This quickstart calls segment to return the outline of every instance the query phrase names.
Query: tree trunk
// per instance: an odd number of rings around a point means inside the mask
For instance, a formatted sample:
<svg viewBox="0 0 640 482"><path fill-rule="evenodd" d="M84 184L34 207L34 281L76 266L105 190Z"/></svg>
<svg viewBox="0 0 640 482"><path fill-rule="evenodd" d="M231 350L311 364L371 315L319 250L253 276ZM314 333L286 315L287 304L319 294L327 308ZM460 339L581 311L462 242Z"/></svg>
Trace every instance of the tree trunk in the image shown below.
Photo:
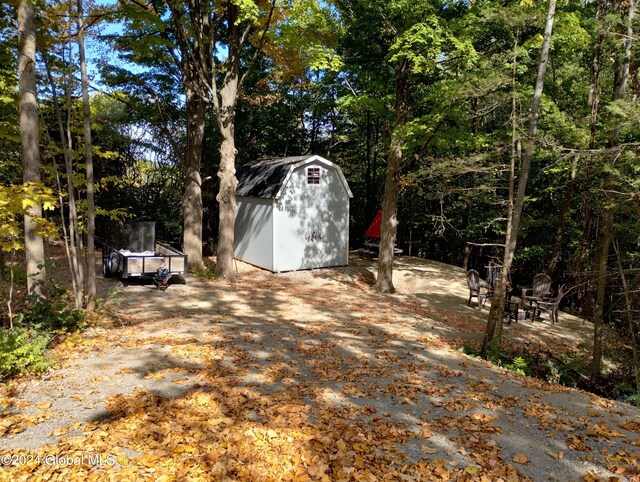
<svg viewBox="0 0 640 482"><path fill-rule="evenodd" d="M21 144L24 174L24 182L41 182L41 171L39 145L38 109L36 95L35 56L36 52L36 33L34 23L34 7L31 0L20 0L18 7L18 31L19 79L20 121ZM37 233L37 227L34 218L42 217L42 208L40 204L30 208L28 214L24 215L25 235L25 247L28 293L43 298L46 275L44 267L37 266L45 262L43 237Z"/></svg>
<svg viewBox="0 0 640 482"><path fill-rule="evenodd" d="M595 20L598 31L597 41L593 52L591 80L589 93L590 121L590 134L589 149L594 150L597 146L597 125L600 99L600 75L601 65L600 58L605 37L604 30L601 25L606 13L606 0L599 0ZM588 155L585 180L585 188L583 192L582 235L574 269L575 276L579 278L583 259L590 244L593 209L591 195L591 182L593 174L594 155ZM583 289L586 294L581 313L584 319L593 319L593 308L595 304L595 292L591 288L592 280L588 280Z"/></svg>
<svg viewBox="0 0 640 482"><path fill-rule="evenodd" d="M87 191L87 248L86 252L87 272L87 285L88 307L92 309L96 296L95 250L95 218L93 162L92 145L90 103L88 91L88 79L86 69L86 61L84 40L85 34L83 0L77 0L78 43L80 63L83 106L83 122L85 146Z"/></svg>
<svg viewBox="0 0 640 482"><path fill-rule="evenodd" d="M633 301L630 293L630 289L626 277L624 269L620 250L617 241L613 241L613 245L616 256L617 265L622 284L623 294L625 300L625 304L628 327L629 337L631 342L632 356L632 367L635 383L635 389L637 393L640 393L640 362L638 354L637 334L637 328L633 314Z"/></svg>
<svg viewBox="0 0 640 482"><path fill-rule="evenodd" d="M607 278L607 266L609 249L613 235L614 211L612 205L611 193L613 189L613 171L616 155L609 169L604 169L603 187L604 193L604 202L602 220L599 227L597 249L594 273L596 286L595 293L595 300L593 312L594 332L593 354L591 370L591 379L593 383L600 377L602 361L602 340L604 317L604 306ZM626 93L631 59L631 50L633 42L633 23L635 12L635 0L629 0L628 4L627 25L624 55L618 79L614 86L613 101L624 99ZM619 137L620 131L620 124L616 124L611 141L611 147L618 148L620 143Z"/></svg>
<svg viewBox="0 0 640 482"><path fill-rule="evenodd" d="M62 189L54 157L54 166L59 193L60 201L60 210L61 220L65 241L65 245L71 276L76 309L81 309L83 306L82 296L83 292L82 277L79 271L79 255L75 239L78 225L74 189L72 184L71 165L71 159L69 149L67 145L60 106L57 95L57 91L50 68L47 54L43 54L47 77L51 88L54 111L55 111L67 174L67 181L68 185L67 190L69 213L69 224L68 231L65 223L64 212L64 205L62 197Z"/></svg>
<svg viewBox="0 0 640 482"><path fill-rule="evenodd" d="M613 224L613 210L609 207L605 205L597 237L597 247L596 258L594 264L594 280L595 292L593 310L593 324L594 324L592 361L591 370L591 379L594 383L600 376L603 350L602 341L604 314L604 305L607 281L607 269L609 249L613 234L612 232ZM611 172L605 172L604 177L603 188L605 192L611 188L612 180ZM605 203L608 203L609 196L605 195Z"/></svg>
<svg viewBox="0 0 640 482"><path fill-rule="evenodd" d="M366 158L366 165L365 180L366 192L365 211L367 217L373 209L374 201L374 196L372 179L371 138L371 120L370 111L367 109L366 116L366 123L365 134L366 138L365 142Z"/></svg>
<svg viewBox="0 0 640 482"><path fill-rule="evenodd" d="M233 263L234 255L234 228L237 209L236 198L236 192L237 180L235 176L235 160L237 153L235 146L235 113L240 83L239 73L240 69L240 32L236 22L238 11L237 7L229 6L229 56L226 63L227 69L220 91L218 108L216 110L219 128L222 140L220 150L221 156L219 169L217 175L220 181L219 191L216 198L219 204L219 233L216 270L219 275L226 278L233 278L235 274Z"/></svg>
<svg viewBox="0 0 640 482"><path fill-rule="evenodd" d="M409 63L406 59L401 61L398 67L396 77L396 90L394 122L394 129L392 133L388 158L382 207L381 234L379 250L378 273L376 289L384 293L392 293L396 290L393 285L393 263L395 243L398 223L397 216L397 206L400 189L400 177L403 164L403 153L404 141L401 136L400 129L406 122L409 114L408 98L409 88L409 78L410 70Z"/></svg>
<svg viewBox="0 0 640 482"><path fill-rule="evenodd" d="M235 176L235 161L236 153L233 129L221 129L222 141L220 149L221 157L219 169L217 174L220 180L219 192L216 198L219 204L219 236L216 271L219 275L231 279L235 274L233 263L234 227L237 208L235 191L238 182Z"/></svg>
<svg viewBox="0 0 640 482"><path fill-rule="evenodd" d="M517 94L516 89L517 59L518 35L516 35L513 52L511 111L511 149L507 207L507 221L504 253L500 276L494 292L485 334L483 341L482 354L490 357L495 355L494 351L499 351L501 343L504 312L504 304L506 292L506 282L512 262L514 252L509 249L513 233L515 177L516 162L521 162L520 150L520 144L517 138ZM497 316L498 307L503 311ZM496 348L492 347L491 342Z"/></svg>
<svg viewBox="0 0 640 482"><path fill-rule="evenodd" d="M78 276L78 283L81 290L84 290L84 263L81 251L82 243L82 235L80 228L77 210L77 205L75 201L76 191L73 181L74 174L73 167L75 156L74 152L72 132L73 102L72 96L74 80L73 65L73 54L71 42L72 35L72 25L71 21L73 14L72 2L69 2L68 47L68 63L69 69L67 73L68 77L67 94L66 98L67 106L67 116L66 129L68 152L69 156L65 161L65 167L67 179L67 188L69 192L69 216L70 224L73 228L73 235L75 243L75 264Z"/></svg>
<svg viewBox="0 0 640 482"><path fill-rule="evenodd" d="M183 235L183 249L188 258L189 268L199 268L202 264L202 230L203 208L201 178L200 172L201 166L202 145L204 136L204 128L206 112L206 102L193 88L185 87L187 102L186 108L187 122L187 143L185 159L186 171L185 189L183 199L184 230Z"/></svg>
<svg viewBox="0 0 640 482"><path fill-rule="evenodd" d="M579 154L576 154L573 159L569 181L565 190L563 200L559 214L557 227L554 240L554 245L550 261L547 270L552 279L556 280L560 266L559 264L562 257L562 248L566 227L567 218L570 210L574 192L575 180L576 179Z"/></svg>
<svg viewBox="0 0 640 482"><path fill-rule="evenodd" d="M377 214L378 208L377 204L379 191L378 186L378 176L377 176L380 147L380 120L377 118L374 127L374 145L373 154L372 177L372 183L371 187L373 203L372 204L372 209L369 213L370 220Z"/></svg>
<svg viewBox="0 0 640 482"><path fill-rule="evenodd" d="M539 108L544 86L544 81L548 60L549 49L553 26L556 4L556 0L550 0L546 22L543 42L531 110L528 133L525 145L525 151L521 163L516 195L513 205L511 223L507 230L501 276L497 285L490 311L482 347L482 354L487 357L499 352L501 346L502 330L502 323L504 315L504 303L506 284L516 248L519 226L521 218L530 166L534 150Z"/></svg>

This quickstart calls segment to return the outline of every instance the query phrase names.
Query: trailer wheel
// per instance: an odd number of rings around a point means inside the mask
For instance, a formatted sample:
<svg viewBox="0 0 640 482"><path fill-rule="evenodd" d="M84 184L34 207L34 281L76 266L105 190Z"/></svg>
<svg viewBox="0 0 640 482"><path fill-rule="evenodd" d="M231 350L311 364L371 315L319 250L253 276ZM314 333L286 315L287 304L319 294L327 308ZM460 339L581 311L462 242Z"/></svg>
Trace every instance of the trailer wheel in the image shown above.
<svg viewBox="0 0 640 482"><path fill-rule="evenodd" d="M117 252L113 252L108 255L105 261L105 273L108 273L108 276L113 276L119 273L121 269L120 264L120 258Z"/></svg>

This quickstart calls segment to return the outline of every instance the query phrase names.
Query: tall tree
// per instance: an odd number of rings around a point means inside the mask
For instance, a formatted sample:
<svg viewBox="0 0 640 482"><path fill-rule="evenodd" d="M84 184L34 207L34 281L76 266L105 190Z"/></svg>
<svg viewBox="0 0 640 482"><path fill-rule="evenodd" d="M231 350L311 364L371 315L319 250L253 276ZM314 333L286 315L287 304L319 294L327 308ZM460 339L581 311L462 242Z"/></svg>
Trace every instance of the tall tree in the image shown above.
<svg viewBox="0 0 640 482"><path fill-rule="evenodd" d="M396 291L393 285L393 262L398 222L397 215L397 207L400 190L400 178L404 163L404 142L401 131L409 116L409 81L410 67L408 59L404 58L398 61L396 76L396 86L394 112L394 119L386 171L384 193L382 205L382 217L381 221L378 272L376 287L379 291L388 293Z"/></svg>
<svg viewBox="0 0 640 482"><path fill-rule="evenodd" d="M55 82L52 75L48 55L44 53L43 57L48 80L51 91L53 106L55 112L57 125L63 152L67 177L67 190L69 218L69 227L65 226L64 206L62 196L62 189L55 161L54 165L55 173L58 184L61 219L67 257L71 274L73 291L77 310L84 306L83 298L82 273L82 262L78 246L78 221L75 196L72 177L72 165L71 154L67 144L67 140L62 119L62 115Z"/></svg>
<svg viewBox="0 0 640 482"><path fill-rule="evenodd" d="M548 8L538 70L530 114L528 134L525 140L525 151L521 161L516 194L507 224L504 255L501 270L501 275L497 284L492 302L483 342L482 351L485 356L490 356L500 350L502 334L502 326L504 314L504 303L506 291L506 283L509 277L517 242L528 177L534 151L540 105L544 86L544 82L549 56L549 52L556 6L556 0L550 0Z"/></svg>
<svg viewBox="0 0 640 482"><path fill-rule="evenodd" d="M87 270L87 295L89 299L89 306L92 307L96 296L95 263L95 214L94 191L93 158L91 131L91 118L90 101L88 91L88 83L85 49L85 26L83 0L77 0L77 10L78 42L81 76L81 84L83 104L83 127L85 146L85 155L87 190L87 250L86 254Z"/></svg>
<svg viewBox="0 0 640 482"><path fill-rule="evenodd" d="M233 232L236 212L235 189L237 182L235 178L235 110L241 86L263 46L275 9L275 2L255 1L231 2L197 1L185 2L150 0L146 2L123 1L121 12L129 27L142 33L139 43L133 48L140 50L133 56L150 62L149 49L158 54L157 60L165 64L171 62L179 71L186 99L187 146L184 160L186 175L183 201L184 223L184 249L189 258L190 267L202 264L202 194L201 161L207 105L212 104L221 138L219 170L220 190L217 197L220 214L218 249L218 274L228 277L233 276ZM248 55L247 63L242 63L243 52ZM160 35L161 41L152 40L153 35Z"/></svg>
<svg viewBox="0 0 640 482"><path fill-rule="evenodd" d="M36 94L36 31L34 21L34 6L31 0L20 0L18 7L18 41L19 73L20 127L24 175L24 183L39 183L41 179L41 170L39 140L38 108ZM37 218L42 218L42 206L38 203L34 203L24 217L25 231L25 245L28 293L42 296L46 277L44 267L38 267L45 262L43 237L38 233Z"/></svg>
<svg viewBox="0 0 640 482"><path fill-rule="evenodd" d="M596 255L594 263L594 270L595 302L593 312L594 334L591 374L592 381L596 381L600 377L603 352L602 340L604 320L604 305L608 275L607 270L610 246L613 238L614 220L614 203L612 197L612 192L614 188L614 176L613 172L617 160L620 155L620 124L618 120L614 126L610 142L612 150L612 157L604 167L603 182L604 205L596 241ZM636 9L634 0L628 0L627 5L627 12L624 35L624 46L619 72L614 83L613 102L624 99L627 91L631 61L631 54L634 37L633 24Z"/></svg>
<svg viewBox="0 0 640 482"><path fill-rule="evenodd" d="M384 102L389 111L385 118L392 120L387 124L387 134L390 138L383 196L377 289L383 292L393 292L393 259L398 223L397 213L401 175L412 155L419 149L424 152L440 127L448 109L443 103L427 97L438 83L454 78L459 71L471 65L476 54L460 21L468 7L462 4L427 0L412 2L401 0L366 2L362 0L340 0L336 2L347 34L343 53L348 70L354 74L353 93L363 98L376 96L379 103ZM419 103L425 104L421 109L427 112L419 119L415 118L414 108ZM371 85L386 87L371 89ZM386 99L393 99L389 106Z"/></svg>

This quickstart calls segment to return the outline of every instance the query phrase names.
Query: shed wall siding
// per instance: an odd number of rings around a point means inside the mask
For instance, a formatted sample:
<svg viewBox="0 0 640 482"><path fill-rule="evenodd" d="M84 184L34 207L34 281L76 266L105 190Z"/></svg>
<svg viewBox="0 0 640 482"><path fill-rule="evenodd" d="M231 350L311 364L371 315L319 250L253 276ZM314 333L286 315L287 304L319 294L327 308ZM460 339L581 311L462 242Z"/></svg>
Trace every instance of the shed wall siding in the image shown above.
<svg viewBox="0 0 640 482"><path fill-rule="evenodd" d="M274 271L285 271L347 265L348 261L349 227L349 197L336 171L320 163L312 163L295 169L284 187L281 197L276 201L274 214L275 244L275 264ZM307 167L320 167L320 184L307 184Z"/></svg>
<svg viewBox="0 0 640 482"><path fill-rule="evenodd" d="M274 271L273 254L273 200L267 199L240 197L236 199L238 209L235 223L234 254L236 258L257 266Z"/></svg>

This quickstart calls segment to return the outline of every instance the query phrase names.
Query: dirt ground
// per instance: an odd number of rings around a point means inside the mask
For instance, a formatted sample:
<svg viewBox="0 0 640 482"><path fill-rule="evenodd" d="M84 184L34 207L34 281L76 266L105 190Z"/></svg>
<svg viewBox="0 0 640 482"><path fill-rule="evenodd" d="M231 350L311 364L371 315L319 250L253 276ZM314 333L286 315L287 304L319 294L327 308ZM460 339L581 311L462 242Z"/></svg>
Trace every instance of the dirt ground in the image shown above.
<svg viewBox="0 0 640 482"><path fill-rule="evenodd" d="M640 410L586 393L524 377L466 356L453 348L483 335L486 312L466 305L468 293L462 269L408 256L396 260L394 296L373 292L374 263L354 258L348 268L274 274L237 262L237 281L187 279L162 293L151 286L100 279L100 291L108 302L103 309L116 327L94 328L80 336L71 336L55 350L60 366L40 377L5 386L0 423L0 480L104 480L531 480L640 480ZM589 348L589 324L563 313L558 324L526 321L505 326L505 338L514 344L553 342L564 346Z"/></svg>
<svg viewBox="0 0 640 482"><path fill-rule="evenodd" d="M485 304L483 310L478 310L475 298L471 306L467 306L469 291L467 287L465 273L460 267L415 257L402 257L395 260L394 269L394 285L398 293L407 295L420 301L423 306L445 317L455 314L478 323L478 329L473 331L473 338L467 327L461 327L458 335L451 332L452 326L445 323L437 323L434 329L443 336L457 338L458 336L467 337L480 341L484 332L490 301ZM551 324L548 315L543 312L542 319L534 322L528 320L510 324L505 323L505 337L515 343L524 344L532 344L555 345L559 343L567 347L581 347L589 352L592 345L593 329L592 325L579 318L560 311L558 324ZM351 267L363 267L375 275L377 267L375 262L359 259L352 255Z"/></svg>

